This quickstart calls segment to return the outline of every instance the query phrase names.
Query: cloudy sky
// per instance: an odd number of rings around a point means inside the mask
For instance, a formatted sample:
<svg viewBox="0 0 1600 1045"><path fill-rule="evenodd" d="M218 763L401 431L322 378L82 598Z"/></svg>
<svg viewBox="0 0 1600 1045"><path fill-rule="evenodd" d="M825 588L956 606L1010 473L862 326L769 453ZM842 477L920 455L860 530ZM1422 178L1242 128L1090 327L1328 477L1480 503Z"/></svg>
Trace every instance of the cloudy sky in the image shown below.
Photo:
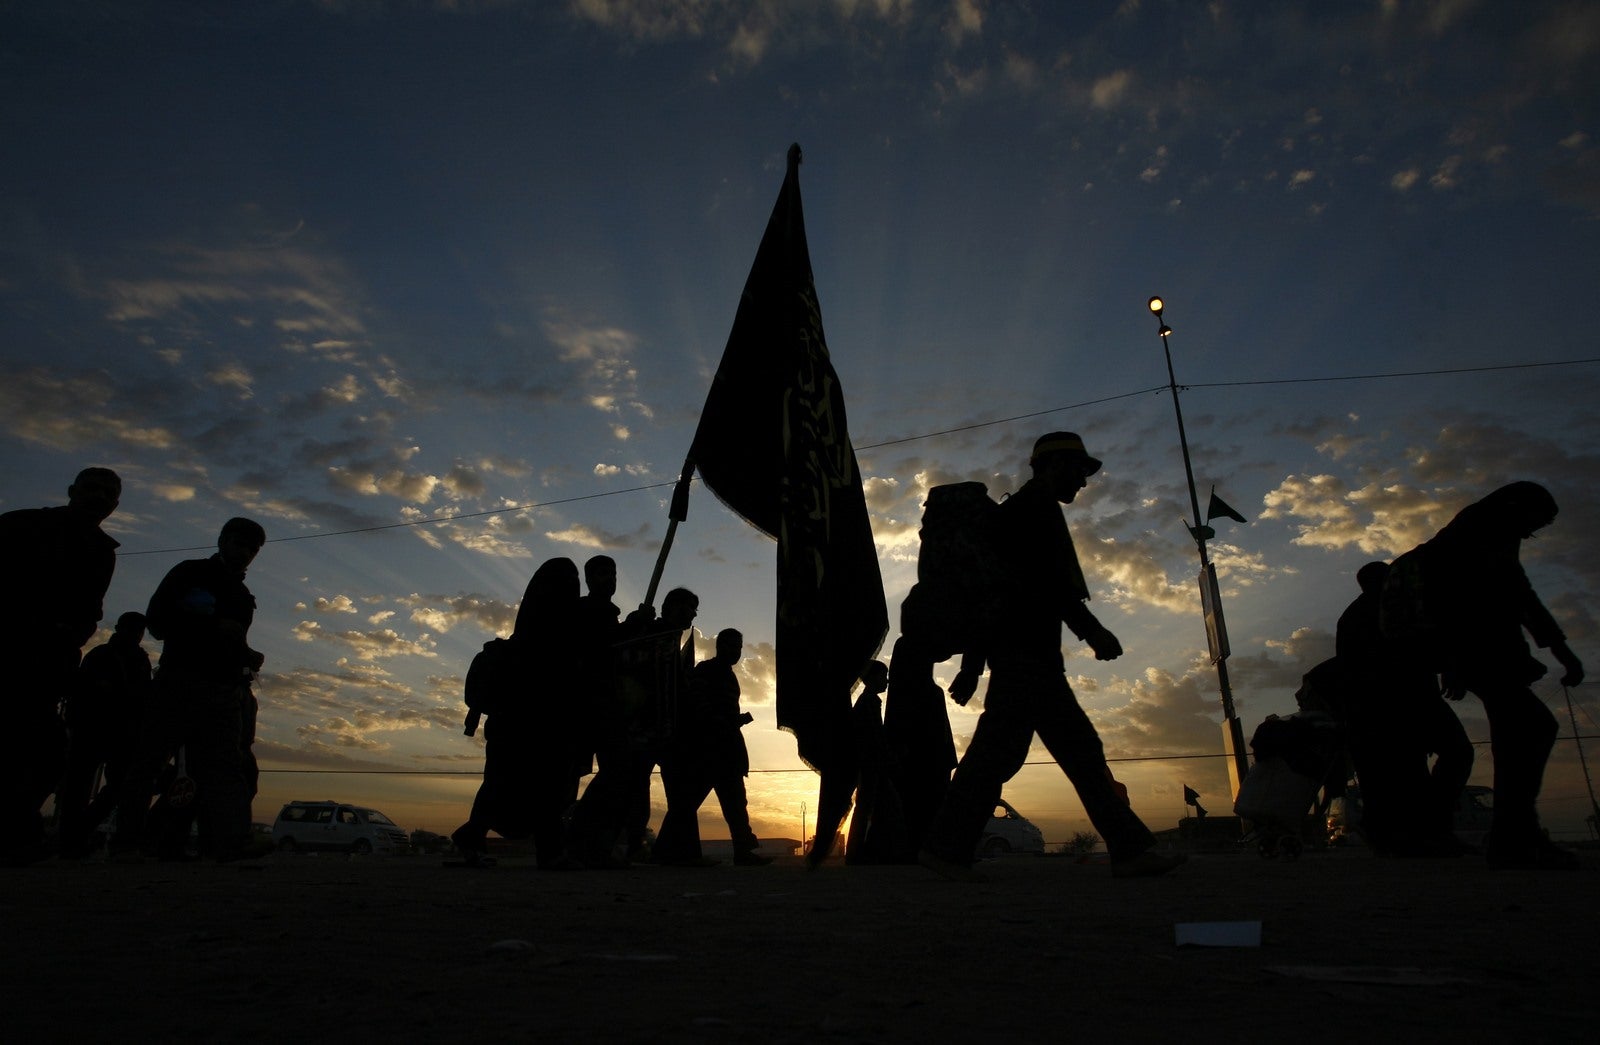
<svg viewBox="0 0 1600 1045"><path fill-rule="evenodd" d="M123 546L106 614L141 608L167 568L208 548L227 516L253 515L273 537L249 574L261 606L252 639L263 652L260 820L288 798L338 797L381 807L406 826L448 831L465 817L482 749L460 733L461 679L473 650L509 625L526 578L548 556L616 556L625 608L641 599L666 523L665 508L793 141L805 150L801 178L820 304L867 485L892 619L914 576L919 507L928 486L966 478L1016 490L1034 437L1057 427L1079 431L1106 466L1069 513L1100 613L1128 651L1108 665L1071 648L1067 670L1148 822L1171 827L1187 782L1216 813L1229 806L1220 735L1216 676L1205 656L1184 472L1160 342L1145 300L1162 294L1202 504L1212 483L1250 522L1217 524L1233 687L1247 736L1267 713L1289 713L1300 675L1327 655L1358 566L1423 541L1464 504L1512 478L1545 482L1563 507L1556 524L1524 548L1524 563L1584 659L1598 669L1600 362L1587 321L1600 268L1600 6L1573 1L993 2L986 0L437 0L265 0L247 5L57 1L8 3L0 17L0 435L0 510L59 502L79 466L115 467L127 486L110 528ZM816 790L771 708L774 548L697 488L665 576L702 594L701 628L745 630L756 830L794 837ZM1054 842L1087 825L1058 769L1028 765L1006 793ZM1558 834L1580 837L1589 804L1573 743L1559 744L1542 807ZM1593 735L1600 706L1579 687L1577 724ZM1488 732L1471 698L1459 708L1475 740ZM951 709L959 744L971 734L976 710ZM1572 734L1560 685L1538 687Z"/></svg>

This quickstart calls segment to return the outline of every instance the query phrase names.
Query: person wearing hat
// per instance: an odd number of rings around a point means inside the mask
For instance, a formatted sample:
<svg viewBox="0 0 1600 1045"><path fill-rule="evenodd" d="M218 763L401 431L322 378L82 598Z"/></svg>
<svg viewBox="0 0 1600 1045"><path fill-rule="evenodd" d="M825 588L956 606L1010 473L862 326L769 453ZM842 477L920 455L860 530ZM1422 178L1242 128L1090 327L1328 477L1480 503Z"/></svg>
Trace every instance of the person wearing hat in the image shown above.
<svg viewBox="0 0 1600 1045"><path fill-rule="evenodd" d="M1060 629L1063 622L1104 661L1122 656L1120 641L1087 608L1090 593L1059 505L1071 504L1103 463L1088 453L1080 436L1070 432L1054 432L1037 439L1030 460L1033 477L997 509L997 527L1002 566L1000 611L984 652L991 674L983 712L918 859L931 870L954 880L980 880L971 866L981 834L1006 783L1024 763L1035 732L1071 780L1094 827L1106 843L1114 876L1127 877L1163 874L1182 862L1182 856L1155 852L1153 836L1113 785L1099 736L1066 681ZM966 664L952 689L952 697L969 696L975 675Z"/></svg>

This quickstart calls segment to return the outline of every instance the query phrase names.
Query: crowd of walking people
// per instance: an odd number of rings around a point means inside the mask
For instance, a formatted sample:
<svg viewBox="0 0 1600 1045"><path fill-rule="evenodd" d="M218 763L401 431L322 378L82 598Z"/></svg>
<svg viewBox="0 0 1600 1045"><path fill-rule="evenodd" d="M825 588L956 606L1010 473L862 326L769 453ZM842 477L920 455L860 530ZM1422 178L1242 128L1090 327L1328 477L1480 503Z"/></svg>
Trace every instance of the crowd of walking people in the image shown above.
<svg viewBox="0 0 1600 1045"><path fill-rule="evenodd" d="M259 523L234 517L219 530L216 554L175 564L141 612L122 613L107 643L81 654L99 626L118 544L99 525L118 508L122 482L110 469L87 468L70 484L67 505L0 515L0 552L6 560L0 612L19 649L0 754L0 860L12 865L89 856L99 829L115 812L109 859L195 859L190 835L197 831L199 857L225 862L265 854L250 826L256 788L254 680L265 659L248 641L256 605L244 578L267 538ZM1100 737L1065 678L1062 624L1101 661L1122 656L1120 640L1088 609L1091 593L1062 513L1102 466L1074 432L1051 432L1036 441L1023 487L997 504L981 494L980 552L948 579L922 574L905 605L891 661L863 664L851 723L852 771L823 773L814 867L853 803L847 863L919 863L947 879L976 881L975 852L991 812L1037 736L1074 786L1118 878L1167 874L1185 858L1160 847L1109 771ZM699 838L699 809L715 792L739 866L770 863L751 827L744 781L750 770L738 673L744 636L732 626L716 632L714 656L697 664L693 632L700 599L681 587L625 616L616 604L617 564L602 554L583 563L552 557L528 581L510 636L487 642L465 677L468 736L484 721L484 776L465 823L451 835L463 867L491 866L489 835L531 840L541 870L613 869L643 859L684 868L711 865ZM1453 834L1449 816L1472 768L1473 749L1449 703L1474 693L1487 712L1494 760L1495 813L1485 853L1491 867L1576 868L1576 855L1548 841L1535 807L1557 726L1530 684L1545 673L1526 636L1559 660L1567 687L1582 681L1584 668L1520 567L1520 541L1556 519L1555 499L1538 483L1516 482L1470 505L1428 542L1388 563L1372 562L1358 573L1361 593L1337 622L1338 722L1363 790L1367 841L1385 856L1455 856L1471 849ZM958 759L944 700L969 701L987 668L988 684L974 734ZM666 797L665 817L648 847L651 779L658 766ZM933 678L936 664L962 658L948 694ZM164 643L156 671L141 646L145 632ZM48 838L40 809L55 794L56 838Z"/></svg>

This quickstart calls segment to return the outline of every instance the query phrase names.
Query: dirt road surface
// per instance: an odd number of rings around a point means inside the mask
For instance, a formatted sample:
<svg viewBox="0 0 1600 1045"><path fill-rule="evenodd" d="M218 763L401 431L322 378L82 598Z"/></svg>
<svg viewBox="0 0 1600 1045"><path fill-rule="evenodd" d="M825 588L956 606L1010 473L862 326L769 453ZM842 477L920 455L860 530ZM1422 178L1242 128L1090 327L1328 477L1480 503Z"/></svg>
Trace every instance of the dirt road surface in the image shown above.
<svg viewBox="0 0 1600 1045"><path fill-rule="evenodd" d="M4 1023L10 1041L512 1040L580 1042L942 1042L1020 1040L1346 1042L1360 1040L1567 1042L1591 1040L1600 1024L1596 907L1600 905L1600 852L1586 851L1581 872L1492 872L1478 859L1403 862L1336 850L1282 862L1245 854L1200 854L1166 878L1116 881L1105 867L1052 856L987 861L988 883L955 885L916 867L805 867L789 858L769 866L540 873L528 859L507 858L488 870L444 868L439 857L271 856L251 864L46 864L0 872ZM1260 922L1259 946L1177 947L1178 924Z"/></svg>

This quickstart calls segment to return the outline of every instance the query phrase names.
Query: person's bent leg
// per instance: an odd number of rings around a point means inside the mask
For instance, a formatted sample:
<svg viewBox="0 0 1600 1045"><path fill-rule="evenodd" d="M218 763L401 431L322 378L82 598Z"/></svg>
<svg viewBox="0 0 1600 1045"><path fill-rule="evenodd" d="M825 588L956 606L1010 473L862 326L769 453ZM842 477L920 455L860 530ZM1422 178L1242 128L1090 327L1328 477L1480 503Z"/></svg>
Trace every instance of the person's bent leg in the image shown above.
<svg viewBox="0 0 1600 1045"><path fill-rule="evenodd" d="M191 724L186 745L188 770L195 782L205 856L228 860L245 851L250 841L251 806L246 761L240 743L243 706L240 686L196 686L188 704Z"/></svg>
<svg viewBox="0 0 1600 1045"><path fill-rule="evenodd" d="M102 745L89 729L80 728L71 736L59 784L56 789L57 819L57 850L63 858L82 858L88 855L92 847L92 834L95 824L90 821L90 801L101 766Z"/></svg>
<svg viewBox="0 0 1600 1045"><path fill-rule="evenodd" d="M1558 730L1557 722L1547 707L1525 685L1485 686L1478 692L1489 720L1493 761L1494 813L1488 844L1491 858L1535 845L1543 841L1537 813L1537 800L1542 784L1543 773Z"/></svg>
<svg viewBox="0 0 1600 1045"><path fill-rule="evenodd" d="M1093 826L1105 842L1110 859L1115 863L1135 858L1155 846L1152 834L1115 787L1105 759L1103 745L1096 731L1063 678L1053 700L1039 711L1038 730L1041 739L1074 786Z"/></svg>
<svg viewBox="0 0 1600 1045"><path fill-rule="evenodd" d="M652 853L652 861L663 864L684 864L698 862L703 856L698 827L698 809L712 789L710 783L700 768L687 759L673 757L661 765L661 772L667 807Z"/></svg>
<svg viewBox="0 0 1600 1045"><path fill-rule="evenodd" d="M1435 697L1423 706L1421 722L1426 748L1437 756L1430 771L1427 793L1427 815L1435 833L1444 838L1453 839L1455 810L1470 776L1475 759L1473 745L1453 708L1442 698Z"/></svg>
<svg viewBox="0 0 1600 1045"><path fill-rule="evenodd" d="M971 865L979 842L1004 787L1025 761L1034 733L1033 722L1022 702L991 681L983 712L971 740L957 767L922 847L924 851L939 860L953 865Z"/></svg>
<svg viewBox="0 0 1600 1045"><path fill-rule="evenodd" d="M730 835L736 855L752 853L759 847L759 842L751 826L748 811L748 800L743 774L735 770L723 772L713 784L713 790L717 797L722 815L729 828Z"/></svg>

